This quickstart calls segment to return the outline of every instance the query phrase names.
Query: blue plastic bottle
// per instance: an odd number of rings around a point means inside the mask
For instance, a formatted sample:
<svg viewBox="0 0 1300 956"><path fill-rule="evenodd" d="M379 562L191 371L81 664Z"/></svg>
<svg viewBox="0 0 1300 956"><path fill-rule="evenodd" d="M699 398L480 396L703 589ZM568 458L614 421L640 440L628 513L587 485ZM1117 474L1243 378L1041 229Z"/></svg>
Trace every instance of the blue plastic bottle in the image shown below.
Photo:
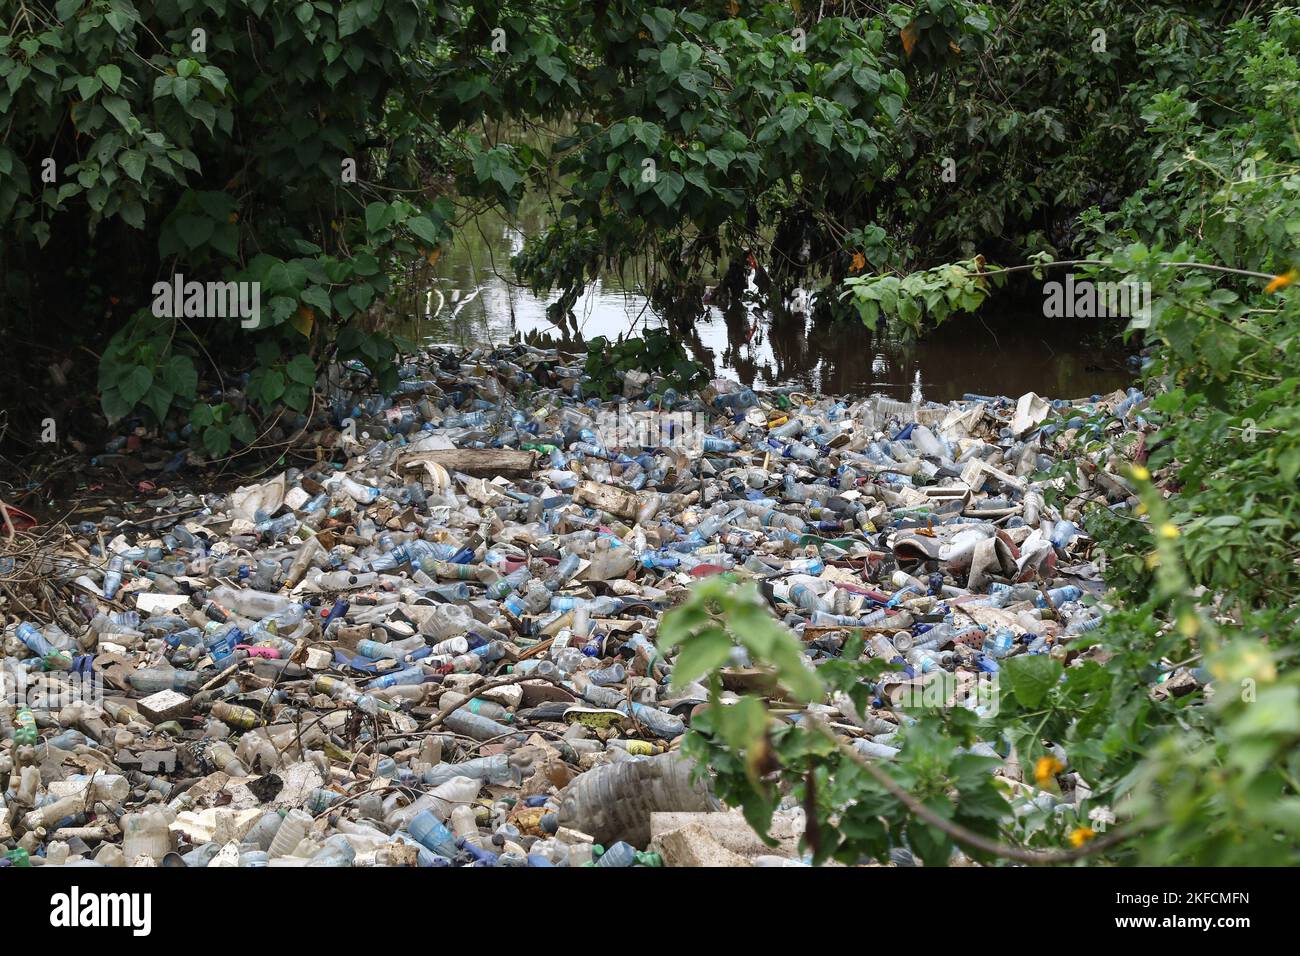
<svg viewBox="0 0 1300 956"><path fill-rule="evenodd" d="M620 841L610 846L600 857L594 865L598 867L629 867L635 864L636 850L626 842Z"/></svg>
<svg viewBox="0 0 1300 956"><path fill-rule="evenodd" d="M446 857L454 857L457 853L457 841L453 832L432 813L426 809L417 814L408 824L408 831L413 839L434 853Z"/></svg>

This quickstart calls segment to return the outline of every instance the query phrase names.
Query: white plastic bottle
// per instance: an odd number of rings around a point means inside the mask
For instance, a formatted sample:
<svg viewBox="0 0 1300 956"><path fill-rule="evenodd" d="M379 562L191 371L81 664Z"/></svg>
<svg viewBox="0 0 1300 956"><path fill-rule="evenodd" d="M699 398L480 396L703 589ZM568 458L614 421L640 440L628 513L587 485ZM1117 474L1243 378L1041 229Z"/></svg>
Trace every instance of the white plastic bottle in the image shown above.
<svg viewBox="0 0 1300 956"><path fill-rule="evenodd" d="M303 810L294 808L286 815L276 832L270 844L269 854L272 859L291 855L308 832L314 819Z"/></svg>
<svg viewBox="0 0 1300 956"><path fill-rule="evenodd" d="M137 858L143 856L159 862L172 848L172 840L169 828L169 814L162 809L151 808L139 813L129 814L122 818L122 828L123 832L122 851L127 865L131 865Z"/></svg>
<svg viewBox="0 0 1300 956"><path fill-rule="evenodd" d="M482 842L475 816L475 811L471 806L463 804L453 807L450 818L451 829L458 838L463 838L477 847L482 848Z"/></svg>

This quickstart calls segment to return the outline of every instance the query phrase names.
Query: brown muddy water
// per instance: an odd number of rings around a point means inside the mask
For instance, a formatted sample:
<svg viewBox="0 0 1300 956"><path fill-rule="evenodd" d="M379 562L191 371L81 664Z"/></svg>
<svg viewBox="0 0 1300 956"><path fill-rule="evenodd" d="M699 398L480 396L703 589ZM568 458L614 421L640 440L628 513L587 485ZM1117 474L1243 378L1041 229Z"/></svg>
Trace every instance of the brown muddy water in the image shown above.
<svg viewBox="0 0 1300 956"><path fill-rule="evenodd" d="M960 315L919 340L888 330L873 332L857 321L821 322L802 315L776 314L751 306L725 314L713 307L680 336L691 356L715 373L753 387L795 386L805 391L856 396L878 393L905 400L951 401L967 393L1017 396L1031 390L1052 398L1080 398L1131 385L1134 375L1119 337L1123 322L1044 318L1033 302L1001 305L995 296L978 315ZM517 338L542 336L574 349L577 338L616 337L664 325L644 297L625 287L617 276L603 276L590 285L576 304L570 327L563 331L547 318L546 308L558 295L537 295L516 282L509 259L523 247L524 233L509 223L494 219L467 231L442 255L423 295L416 296L411 318L399 324L396 331L425 344L453 343L464 347L501 345Z"/></svg>

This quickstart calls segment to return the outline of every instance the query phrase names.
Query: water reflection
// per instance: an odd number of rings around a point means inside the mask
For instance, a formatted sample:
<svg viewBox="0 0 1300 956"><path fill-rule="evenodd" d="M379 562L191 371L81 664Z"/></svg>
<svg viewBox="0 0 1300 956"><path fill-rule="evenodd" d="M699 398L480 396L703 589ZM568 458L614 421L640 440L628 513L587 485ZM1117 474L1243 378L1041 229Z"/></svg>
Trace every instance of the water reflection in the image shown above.
<svg viewBox="0 0 1300 956"><path fill-rule="evenodd" d="M979 316L959 316L918 341L896 331L873 332L857 322L821 322L802 314L761 311L749 303L723 311L708 305L699 319L677 330L689 354L707 367L750 386L794 386L807 391L860 395L878 392L909 401L918 386L925 399L948 402L967 392L1017 395L1030 390L1052 397L1080 397L1125 386L1133 379L1118 341L1119 326L1093 320L1044 319L1032 303L1000 310L996 299ZM483 218L478 227L463 230L429 277L427 294L418 298L423 316L400 323L398 331L417 341L474 346L500 345L516 337L540 334L571 344L600 335L610 337L665 323L639 294L629 291L617 275L601 276L583 292L563 330L549 320L545 309L559 294L537 295L517 283L508 263L524 242L520 230L502 221Z"/></svg>

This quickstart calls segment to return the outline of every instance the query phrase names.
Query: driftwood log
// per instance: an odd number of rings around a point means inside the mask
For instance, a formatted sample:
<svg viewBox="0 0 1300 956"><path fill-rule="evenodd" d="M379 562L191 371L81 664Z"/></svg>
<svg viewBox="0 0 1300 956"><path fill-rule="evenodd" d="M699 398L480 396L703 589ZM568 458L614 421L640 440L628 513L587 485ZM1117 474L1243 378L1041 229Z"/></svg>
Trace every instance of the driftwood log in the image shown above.
<svg viewBox="0 0 1300 956"><path fill-rule="evenodd" d="M439 465L450 473L460 472L474 477L491 478L499 476L507 478L529 478L532 474L536 458L533 452L508 449L447 449L412 452L399 458L399 470L421 467L427 462Z"/></svg>

